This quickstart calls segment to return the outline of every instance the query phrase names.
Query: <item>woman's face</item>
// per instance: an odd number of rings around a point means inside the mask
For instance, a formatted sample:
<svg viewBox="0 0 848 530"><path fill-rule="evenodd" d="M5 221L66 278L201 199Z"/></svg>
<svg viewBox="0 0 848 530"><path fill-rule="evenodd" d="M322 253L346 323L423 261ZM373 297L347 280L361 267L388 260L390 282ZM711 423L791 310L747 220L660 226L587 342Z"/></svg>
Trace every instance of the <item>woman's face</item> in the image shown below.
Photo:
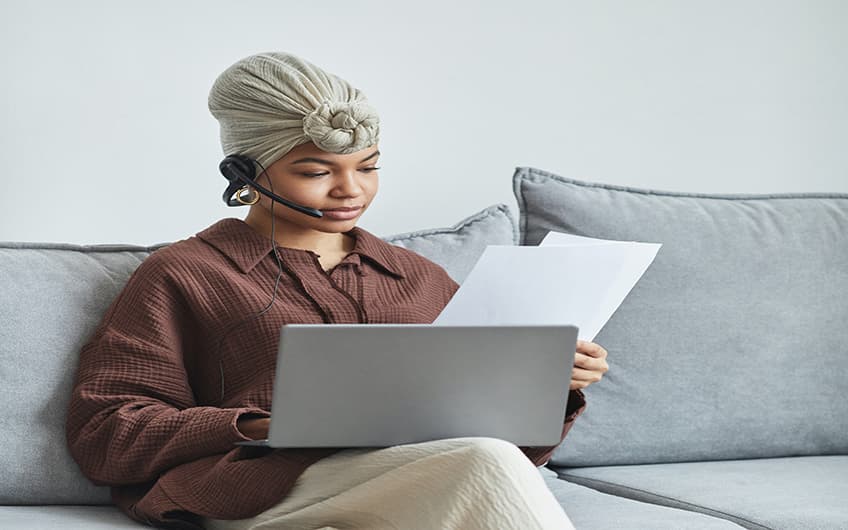
<svg viewBox="0 0 848 530"><path fill-rule="evenodd" d="M257 182L284 198L301 205L322 210L344 207L359 207L358 211L346 214L344 218L325 212L323 218L316 218L279 204L274 204L273 212L276 221L288 225L290 229L296 227L324 232L346 232L354 227L363 213L370 205L378 190L377 162L380 154L377 145L349 154L337 154L323 151L310 142L296 147L268 167L266 173L257 178ZM272 200L260 194L260 201L250 209L260 208L270 219Z"/></svg>

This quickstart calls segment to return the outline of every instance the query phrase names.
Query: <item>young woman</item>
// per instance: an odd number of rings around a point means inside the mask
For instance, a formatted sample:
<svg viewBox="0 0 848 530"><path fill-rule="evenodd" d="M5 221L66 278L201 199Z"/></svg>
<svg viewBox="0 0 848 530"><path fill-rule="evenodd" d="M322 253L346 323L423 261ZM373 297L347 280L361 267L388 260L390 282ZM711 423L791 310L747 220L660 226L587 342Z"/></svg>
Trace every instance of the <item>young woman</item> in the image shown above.
<svg viewBox="0 0 848 530"><path fill-rule="evenodd" d="M188 238L152 253L134 272L81 352L67 420L67 443L85 475L97 485L110 485L114 502L133 519L160 527L230 529L269 528L456 529L570 528L570 520L545 485L535 466L545 464L556 447L521 447L494 438L456 438L377 449L260 449L235 446L233 442L267 437L279 328L286 323L431 323L459 287L439 265L411 251L387 243L355 224L373 202L378 189L379 118L362 93L345 81L287 53L263 53L238 61L219 76L209 95L209 108L220 124L222 145L227 158L221 169L230 181L224 198L228 203L250 205L245 219L226 218ZM586 405L582 390L607 372L606 351L597 344L580 341L570 381L569 404L562 430L563 438ZM305 213L304 208L321 210L321 217Z"/></svg>

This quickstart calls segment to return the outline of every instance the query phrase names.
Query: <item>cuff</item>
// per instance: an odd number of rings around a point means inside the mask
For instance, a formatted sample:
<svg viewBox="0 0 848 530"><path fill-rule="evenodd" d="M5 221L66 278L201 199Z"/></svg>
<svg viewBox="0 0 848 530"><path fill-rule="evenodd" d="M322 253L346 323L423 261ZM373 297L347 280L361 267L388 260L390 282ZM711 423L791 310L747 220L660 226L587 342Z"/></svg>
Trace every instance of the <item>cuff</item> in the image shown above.
<svg viewBox="0 0 848 530"><path fill-rule="evenodd" d="M242 408L220 408L211 413L212 417L204 429L205 433L195 433L195 439L204 440L210 445L208 454L231 451L234 447L233 443L240 441L247 441L251 440L238 430L237 422L240 417L247 415L251 417L270 417L270 412L254 407L244 407Z"/></svg>
<svg viewBox="0 0 848 530"><path fill-rule="evenodd" d="M584 410L586 406L586 400L585 395L581 389L569 390L569 392L564 422L570 422L577 418Z"/></svg>
<svg viewBox="0 0 848 530"><path fill-rule="evenodd" d="M546 465L556 449L563 441L574 424L574 420L585 410L586 404L585 396L581 389L569 390L568 402L566 409L566 414L562 428L560 442L556 446L536 447L519 447L522 451L537 467Z"/></svg>

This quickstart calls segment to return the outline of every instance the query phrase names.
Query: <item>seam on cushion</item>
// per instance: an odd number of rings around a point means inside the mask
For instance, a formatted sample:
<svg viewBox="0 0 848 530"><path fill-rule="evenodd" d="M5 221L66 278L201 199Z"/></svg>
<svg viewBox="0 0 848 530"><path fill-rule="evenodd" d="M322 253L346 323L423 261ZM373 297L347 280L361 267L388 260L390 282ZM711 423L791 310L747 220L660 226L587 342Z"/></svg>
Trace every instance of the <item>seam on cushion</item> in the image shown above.
<svg viewBox="0 0 848 530"><path fill-rule="evenodd" d="M149 246L122 244L77 245L65 243L31 242L0 241L0 249L28 249L61 250L86 253L140 252L144 252L151 253L156 250L163 248L172 243L160 243Z"/></svg>
<svg viewBox="0 0 848 530"><path fill-rule="evenodd" d="M514 245L520 245L520 233L518 224L512 213L512 210L508 205L505 212L510 221L512 228L513 236L512 240Z"/></svg>
<svg viewBox="0 0 848 530"><path fill-rule="evenodd" d="M495 216L497 212L504 214L510 219L514 232L514 224L509 214L508 206L504 204L497 204L489 207L465 219L450 227L420 230L411 232L402 233L385 239L386 242L390 242L401 241L416 238L443 234L448 233L455 233L478 222L486 220L487 218Z"/></svg>
<svg viewBox="0 0 848 530"><path fill-rule="evenodd" d="M733 522L750 524L755 530L776 530L772 528L729 513L659 494L633 487L598 479L579 476L566 475L554 470L559 478L569 482L592 488L598 491L640 502L646 502L666 507L678 508L693 512L716 516ZM594 487L596 485L605 485L629 492L638 492L646 495L649 499L641 499L616 493L611 490L607 491ZM665 499L666 504L658 502Z"/></svg>
<svg viewBox="0 0 848 530"><path fill-rule="evenodd" d="M595 188L639 194L661 196L691 198L701 198L721 200L762 200L785 199L811 199L815 198L848 199L848 194L836 193L797 193L775 194L713 194L682 192L677 192L644 188L640 188L577 180L564 177L533 167L522 167L523 173L522 177L526 180L535 175L541 176L559 182L587 188Z"/></svg>
<svg viewBox="0 0 848 530"><path fill-rule="evenodd" d="M521 185L529 172L529 168L516 167L513 179L513 193L518 203L519 217L519 245L525 245L527 232L527 209L526 198L523 193Z"/></svg>

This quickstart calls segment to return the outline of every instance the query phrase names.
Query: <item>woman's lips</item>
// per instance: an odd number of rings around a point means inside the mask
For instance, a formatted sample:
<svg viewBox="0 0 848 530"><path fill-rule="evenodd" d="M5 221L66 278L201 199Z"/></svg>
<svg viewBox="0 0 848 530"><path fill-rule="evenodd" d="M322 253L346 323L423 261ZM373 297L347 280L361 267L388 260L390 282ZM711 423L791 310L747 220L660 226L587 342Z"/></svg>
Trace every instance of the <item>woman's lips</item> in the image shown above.
<svg viewBox="0 0 848 530"><path fill-rule="evenodd" d="M356 217L360 214L362 207L358 207L354 209L344 209L326 210L322 210L323 217L330 219L337 220L348 220L352 219Z"/></svg>

